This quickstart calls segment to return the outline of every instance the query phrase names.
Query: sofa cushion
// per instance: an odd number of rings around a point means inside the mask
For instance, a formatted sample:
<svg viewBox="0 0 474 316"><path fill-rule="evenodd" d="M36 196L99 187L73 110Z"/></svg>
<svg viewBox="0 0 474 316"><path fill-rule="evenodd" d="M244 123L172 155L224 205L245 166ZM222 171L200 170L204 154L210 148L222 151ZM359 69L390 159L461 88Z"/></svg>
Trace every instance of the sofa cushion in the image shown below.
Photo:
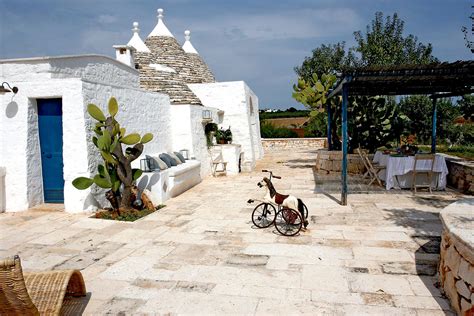
<svg viewBox="0 0 474 316"><path fill-rule="evenodd" d="M171 177L175 177L185 173L193 169L197 168L199 169L201 164L200 161L196 160L188 160L184 163L178 166L169 169L169 176Z"/></svg>
<svg viewBox="0 0 474 316"><path fill-rule="evenodd" d="M163 153L159 155L159 158L165 162L168 167L169 168L173 166L177 166L177 164L168 154L164 153Z"/></svg>
<svg viewBox="0 0 474 316"><path fill-rule="evenodd" d="M182 154L178 152L174 152L175 155L179 158L182 163L185 163L186 161L183 155Z"/></svg>
<svg viewBox="0 0 474 316"><path fill-rule="evenodd" d="M173 152L168 152L167 154L176 161L177 165L179 165L183 163Z"/></svg>
<svg viewBox="0 0 474 316"><path fill-rule="evenodd" d="M163 160L158 157L160 156L151 156L150 158L154 160L155 164L155 166L161 170L169 169L168 168L168 166ZM147 158L149 157L148 155Z"/></svg>

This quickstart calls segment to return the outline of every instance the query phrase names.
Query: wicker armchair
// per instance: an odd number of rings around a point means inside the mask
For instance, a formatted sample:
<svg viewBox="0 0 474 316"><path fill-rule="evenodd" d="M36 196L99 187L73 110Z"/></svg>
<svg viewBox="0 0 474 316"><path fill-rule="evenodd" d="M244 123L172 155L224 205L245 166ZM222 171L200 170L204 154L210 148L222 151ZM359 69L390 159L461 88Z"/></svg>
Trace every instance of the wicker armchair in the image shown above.
<svg viewBox="0 0 474 316"><path fill-rule="evenodd" d="M72 306L76 305L77 299L70 299L70 297L86 296L86 290L82 274L77 270L52 271L27 273L23 274L21 264L20 258L16 255L15 257L6 259L0 261L0 315L50 315L69 314Z"/></svg>

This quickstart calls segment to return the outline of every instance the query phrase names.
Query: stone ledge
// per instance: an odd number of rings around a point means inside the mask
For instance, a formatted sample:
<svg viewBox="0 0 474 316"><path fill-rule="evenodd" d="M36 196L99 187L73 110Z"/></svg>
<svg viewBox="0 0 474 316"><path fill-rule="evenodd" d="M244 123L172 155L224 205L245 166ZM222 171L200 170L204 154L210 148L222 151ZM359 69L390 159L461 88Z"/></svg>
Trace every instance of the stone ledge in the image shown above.
<svg viewBox="0 0 474 316"><path fill-rule="evenodd" d="M446 162L449 172L447 179L448 185L455 188L465 194L474 195L474 161L467 161L461 158L444 154L439 154L445 157Z"/></svg>
<svg viewBox="0 0 474 316"><path fill-rule="evenodd" d="M461 249L465 249L465 253L463 253L473 266L474 264L474 198L467 198L451 204L441 211L440 216L444 228L453 239L456 247Z"/></svg>
<svg viewBox="0 0 474 316"><path fill-rule="evenodd" d="M443 224L443 229L442 240L440 250L439 277L441 285L455 311L460 315L472 315L474 312L474 224L474 198L470 198L455 202L447 207L440 213L440 217Z"/></svg>
<svg viewBox="0 0 474 316"><path fill-rule="evenodd" d="M306 149L310 146L312 146L316 149L324 148L326 144L326 138L271 138L267 138L261 140L264 150L283 149L291 148L298 149Z"/></svg>

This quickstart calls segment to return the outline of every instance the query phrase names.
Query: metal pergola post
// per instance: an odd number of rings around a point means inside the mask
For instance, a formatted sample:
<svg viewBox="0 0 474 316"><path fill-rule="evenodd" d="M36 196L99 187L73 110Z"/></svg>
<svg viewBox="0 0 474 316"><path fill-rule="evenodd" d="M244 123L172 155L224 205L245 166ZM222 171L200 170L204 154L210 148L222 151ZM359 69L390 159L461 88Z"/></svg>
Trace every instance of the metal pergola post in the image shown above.
<svg viewBox="0 0 474 316"><path fill-rule="evenodd" d="M332 150L332 141L331 128L331 124L332 116L330 102L327 102L327 134L328 150Z"/></svg>
<svg viewBox="0 0 474 316"><path fill-rule="evenodd" d="M436 153L436 144L437 120L437 99L439 98L434 97L432 103L433 103L432 120L432 138L431 149L431 153Z"/></svg>
<svg viewBox="0 0 474 316"><path fill-rule="evenodd" d="M348 186L347 181L347 164L348 142L348 121L347 117L348 95L348 85L344 84L342 87L342 161L341 180L341 184L342 188L341 193L341 205L347 205Z"/></svg>

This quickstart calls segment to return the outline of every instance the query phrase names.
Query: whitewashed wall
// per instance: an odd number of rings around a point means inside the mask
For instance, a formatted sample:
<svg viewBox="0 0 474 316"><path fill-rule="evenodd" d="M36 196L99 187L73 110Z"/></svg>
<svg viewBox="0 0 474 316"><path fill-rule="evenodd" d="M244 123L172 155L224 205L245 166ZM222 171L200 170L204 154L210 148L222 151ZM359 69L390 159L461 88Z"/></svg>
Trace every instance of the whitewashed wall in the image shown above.
<svg viewBox="0 0 474 316"><path fill-rule="evenodd" d="M252 169L255 165L255 161L263 156L263 150L261 145L259 121L258 116L258 98L243 81L237 81L233 82L226 82L203 84L192 84L188 85L193 92L197 95L205 106L215 107L225 111L223 122L220 125L226 128L230 126L233 134L233 143L240 144L244 153L244 162L250 163ZM253 109L253 113L250 113L250 106L249 101L252 97Z"/></svg>
<svg viewBox="0 0 474 316"><path fill-rule="evenodd" d="M24 58L18 59L0 60L0 77L8 78L9 82L25 82L38 81L47 79L62 78L80 78L87 81L98 82L136 88L139 88L139 82L138 71L116 60L106 56L98 55L81 55L79 56L66 56L54 57Z"/></svg>
<svg viewBox="0 0 474 316"><path fill-rule="evenodd" d="M145 153L153 153L171 150L170 124L171 118L169 96L162 94L154 93L134 88L138 86L138 74L135 70L107 57L97 56L79 56L81 57L42 58L7 61L0 61L0 81L7 81L20 89L16 96L10 93L0 96L0 103L4 111L0 112L0 166L6 168L5 186L6 194L6 211L21 211L43 202L43 195L36 98L62 98L63 110L63 153L65 186L64 191L66 212L80 212L84 210L91 210L104 201L103 194L95 189L80 191L73 188L71 181L78 176L88 176L96 173L97 155L91 141L91 119L86 111L87 103L95 103L105 110L109 97L116 96L121 109L116 119L130 132L134 131L139 133L152 132L155 136L154 140L145 146Z"/></svg>
<svg viewBox="0 0 474 316"><path fill-rule="evenodd" d="M171 105L171 111L172 123L171 123L173 151L177 151L188 148L190 157L193 157L201 162L201 177L203 178L211 174L211 160L209 151L207 147L207 142L205 134L205 123L202 118L202 113L205 109L210 111L213 122L219 123L218 113L218 109L214 108L194 105Z"/></svg>
<svg viewBox="0 0 474 316"><path fill-rule="evenodd" d="M261 140L260 126L259 113L259 102L258 98L254 92L244 83L247 96L247 105L251 136L254 152L254 156L256 160L263 158L264 152Z"/></svg>
<svg viewBox="0 0 474 316"><path fill-rule="evenodd" d="M5 187L6 185L6 211L21 211L43 202L43 190L41 168L41 160L39 144L37 109L36 98L63 98L63 131L64 143L63 147L64 177L71 177L71 171L82 166L87 166L86 135L84 124L82 89L82 82L78 79L50 79L37 82L14 82L20 88L19 93L12 98L12 93L2 95L0 104L5 111L0 112L0 132L1 136L0 155L0 166L6 167ZM0 80L13 82L9 78L0 77Z"/></svg>

